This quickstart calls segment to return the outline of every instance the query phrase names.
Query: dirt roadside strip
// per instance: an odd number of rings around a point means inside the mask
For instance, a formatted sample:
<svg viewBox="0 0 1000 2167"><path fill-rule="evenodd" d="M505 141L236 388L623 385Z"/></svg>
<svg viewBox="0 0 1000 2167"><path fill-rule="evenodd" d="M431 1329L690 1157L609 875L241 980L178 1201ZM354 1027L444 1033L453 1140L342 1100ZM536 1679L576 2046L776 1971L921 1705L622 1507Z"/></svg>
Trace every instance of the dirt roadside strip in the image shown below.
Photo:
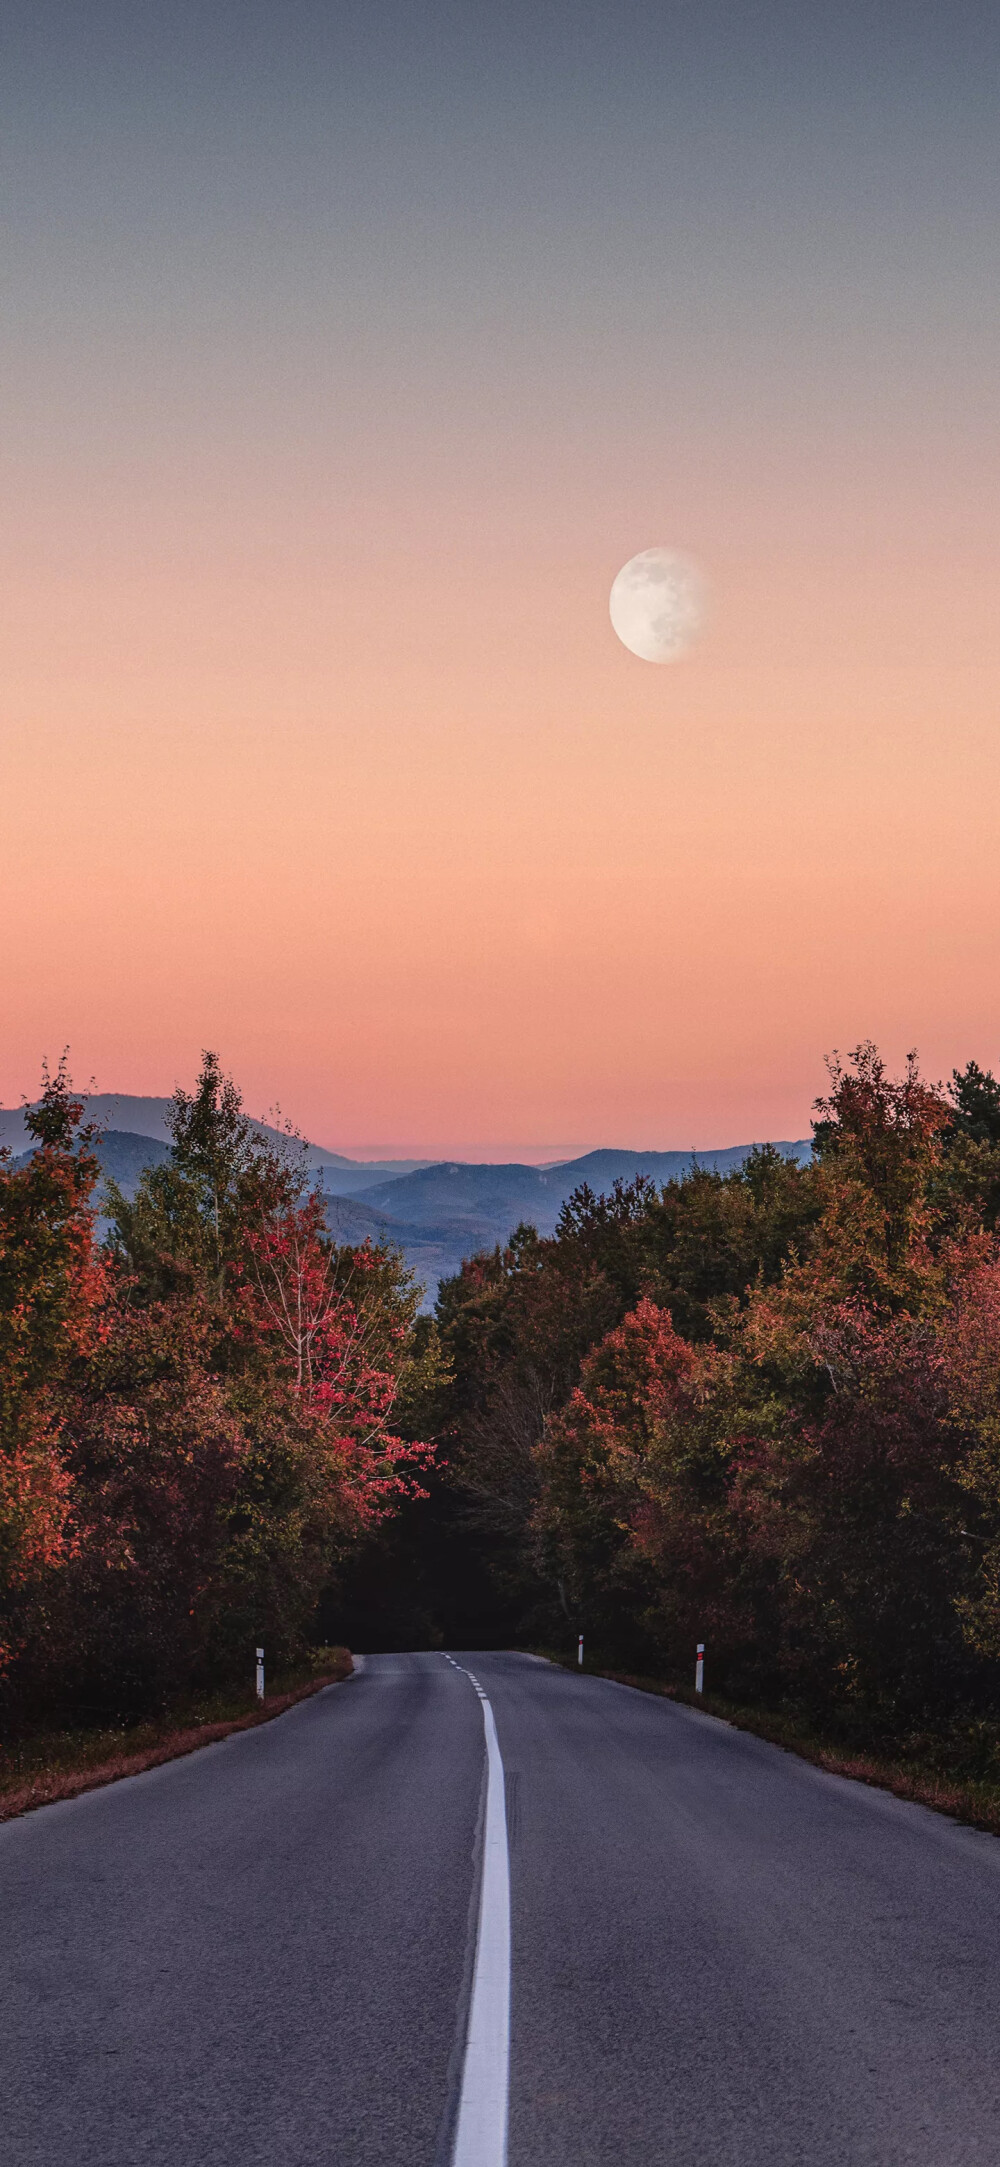
<svg viewBox="0 0 1000 2167"><path fill-rule="evenodd" d="M242 1731L270 1721L295 1704L350 1676L354 1667L349 1651L337 1651L343 1659L290 1690L267 1696L261 1705L228 1719L197 1722L164 1730L154 1741L130 1751L127 1747L91 1764L41 1771L0 1791L0 1822L10 1820L34 1809L140 1773Z"/></svg>

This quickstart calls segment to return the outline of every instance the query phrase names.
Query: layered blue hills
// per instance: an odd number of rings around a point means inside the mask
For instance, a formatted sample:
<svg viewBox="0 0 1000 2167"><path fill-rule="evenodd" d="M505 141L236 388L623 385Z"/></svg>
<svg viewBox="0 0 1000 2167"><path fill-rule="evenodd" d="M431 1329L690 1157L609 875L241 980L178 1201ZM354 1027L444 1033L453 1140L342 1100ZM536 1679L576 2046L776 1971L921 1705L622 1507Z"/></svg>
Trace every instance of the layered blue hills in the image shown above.
<svg viewBox="0 0 1000 2167"><path fill-rule="evenodd" d="M424 1162L413 1160L358 1162L314 1144L303 1146L312 1177L322 1188L331 1235L341 1243L389 1241L399 1248L424 1288L426 1305L432 1305L440 1280L457 1270L464 1256L505 1241L519 1221L534 1225L541 1235L553 1233L563 1203L584 1183L596 1194L608 1193L616 1180L631 1181L641 1174L661 1185L689 1174L696 1166L726 1174L741 1165L755 1146L746 1144L699 1152L680 1150L660 1152L605 1148L544 1167L523 1163ZM87 1113L102 1129L96 1149L106 1172L131 1194L145 1167L161 1162L168 1156L167 1099L107 1094L87 1100ZM0 1143L17 1159L27 1157L31 1140L24 1126L23 1109L0 1109ZM811 1140L778 1141L773 1148L803 1164L811 1156ZM260 1122L261 1131L281 1142L281 1132Z"/></svg>

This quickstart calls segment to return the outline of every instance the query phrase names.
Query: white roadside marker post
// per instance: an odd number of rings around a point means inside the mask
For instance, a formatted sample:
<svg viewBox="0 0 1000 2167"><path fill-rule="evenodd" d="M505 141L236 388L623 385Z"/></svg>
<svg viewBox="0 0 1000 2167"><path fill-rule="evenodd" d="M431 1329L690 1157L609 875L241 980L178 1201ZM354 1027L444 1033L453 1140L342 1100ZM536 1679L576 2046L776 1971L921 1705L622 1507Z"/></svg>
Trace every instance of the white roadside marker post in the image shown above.
<svg viewBox="0 0 1000 2167"><path fill-rule="evenodd" d="M699 1694L703 1694L704 1664L704 1643L698 1643L696 1653L695 1692Z"/></svg>
<svg viewBox="0 0 1000 2167"><path fill-rule="evenodd" d="M256 1694L258 1701L263 1702L265 1696L264 1679L264 1651L262 1647L256 1647Z"/></svg>
<svg viewBox="0 0 1000 2167"><path fill-rule="evenodd" d="M584 1656L584 1637L581 1633L578 1638L578 1654L577 1658L579 1667L582 1667Z"/></svg>

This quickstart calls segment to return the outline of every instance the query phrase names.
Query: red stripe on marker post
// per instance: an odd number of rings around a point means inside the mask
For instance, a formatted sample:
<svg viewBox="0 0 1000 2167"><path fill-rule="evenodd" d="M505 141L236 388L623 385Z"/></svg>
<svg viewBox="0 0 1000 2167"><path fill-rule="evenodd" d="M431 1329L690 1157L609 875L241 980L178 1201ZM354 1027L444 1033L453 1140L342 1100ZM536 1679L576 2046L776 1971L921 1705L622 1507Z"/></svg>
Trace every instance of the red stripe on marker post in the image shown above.
<svg viewBox="0 0 1000 2167"><path fill-rule="evenodd" d="M704 1659L705 1647L703 1643L698 1643L696 1653L695 1691L700 1695L703 1691L704 1667Z"/></svg>

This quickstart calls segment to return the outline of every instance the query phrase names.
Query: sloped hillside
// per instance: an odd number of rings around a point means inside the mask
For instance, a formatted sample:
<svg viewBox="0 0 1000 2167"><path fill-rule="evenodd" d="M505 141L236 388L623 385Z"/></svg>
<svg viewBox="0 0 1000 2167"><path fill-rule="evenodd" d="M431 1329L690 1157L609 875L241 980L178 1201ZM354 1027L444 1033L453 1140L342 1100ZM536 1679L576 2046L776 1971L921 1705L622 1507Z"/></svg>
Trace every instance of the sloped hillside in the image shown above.
<svg viewBox="0 0 1000 2167"><path fill-rule="evenodd" d="M629 1182L641 1173L661 1185L684 1176L696 1164L726 1173L742 1164L754 1146L743 1145L695 1155L690 1152L655 1153L600 1149L574 1160L542 1168L518 1163L502 1165L443 1162L357 1192L357 1200L407 1226L447 1223L454 1228L488 1225L491 1241L503 1241L521 1219L546 1235L554 1232L562 1204L585 1182L597 1193L607 1192L618 1178ZM802 1164L811 1156L810 1141L780 1142L775 1148Z"/></svg>

